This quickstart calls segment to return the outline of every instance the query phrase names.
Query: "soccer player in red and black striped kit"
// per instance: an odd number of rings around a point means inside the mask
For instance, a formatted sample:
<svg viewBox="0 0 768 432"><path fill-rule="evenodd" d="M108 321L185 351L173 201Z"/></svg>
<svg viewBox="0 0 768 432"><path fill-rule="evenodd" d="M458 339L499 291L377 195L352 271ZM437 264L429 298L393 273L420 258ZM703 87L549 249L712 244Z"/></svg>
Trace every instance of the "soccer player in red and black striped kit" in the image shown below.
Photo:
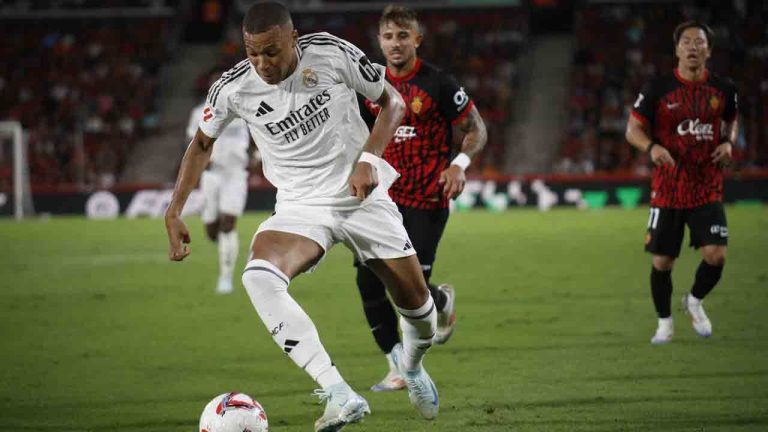
<svg viewBox="0 0 768 432"><path fill-rule="evenodd" d="M645 249L652 254L651 291L658 318L657 330L651 340L653 344L670 343L674 332L671 313L672 269L680 251L686 223L690 232L690 246L701 250L702 260L697 270L691 291L683 297L683 308L690 314L694 330L702 337L710 337L713 327L702 306L702 301L719 281L724 267L728 236L726 217L722 203L723 183L723 166L730 161L738 129L737 93L733 83L708 71L706 61L711 56L713 32L706 24L690 20L678 26L673 34L678 66L671 74L654 79L643 88L634 106L628 123L626 137L633 146L648 153L655 166L652 179L651 208Z"/></svg>
<svg viewBox="0 0 768 432"><path fill-rule="evenodd" d="M452 77L434 66L417 57L416 50L423 39L416 13L405 6L391 5L384 10L379 22L379 43L387 63L386 78L401 94L406 104L406 115L382 156L402 175L389 190L403 217L404 225L413 244L403 246L415 248L438 313L438 327L433 342L440 344L445 343L452 333L455 320L455 293L452 286L445 284L439 286L429 283L437 248L449 215L449 200L458 196L463 190L465 182L465 171L472 157L484 147L487 137L483 121L473 102ZM389 353L399 340L396 315L386 295L385 287L366 266L357 265L357 284L361 294L365 314L377 344L386 355L390 366L390 371L382 381L371 388L375 391L397 390L405 386L393 364ZM380 108L370 101L361 99L361 115L371 126ZM463 136L460 146L454 145L454 136Z"/></svg>

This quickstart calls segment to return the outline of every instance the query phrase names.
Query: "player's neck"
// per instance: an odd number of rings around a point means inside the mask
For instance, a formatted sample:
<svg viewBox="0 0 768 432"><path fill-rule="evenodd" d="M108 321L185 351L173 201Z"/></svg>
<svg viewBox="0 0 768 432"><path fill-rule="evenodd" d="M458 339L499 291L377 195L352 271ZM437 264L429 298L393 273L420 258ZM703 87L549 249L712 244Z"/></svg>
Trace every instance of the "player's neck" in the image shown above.
<svg viewBox="0 0 768 432"><path fill-rule="evenodd" d="M677 73L679 77L686 81L695 82L699 82L704 81L707 77L707 69L705 65L702 65L694 67L685 67L679 64L677 68Z"/></svg>
<svg viewBox="0 0 768 432"><path fill-rule="evenodd" d="M390 63L388 63L387 67L391 76L395 78L401 78L406 76L412 73L416 66L419 58L415 56L406 63L398 67Z"/></svg>

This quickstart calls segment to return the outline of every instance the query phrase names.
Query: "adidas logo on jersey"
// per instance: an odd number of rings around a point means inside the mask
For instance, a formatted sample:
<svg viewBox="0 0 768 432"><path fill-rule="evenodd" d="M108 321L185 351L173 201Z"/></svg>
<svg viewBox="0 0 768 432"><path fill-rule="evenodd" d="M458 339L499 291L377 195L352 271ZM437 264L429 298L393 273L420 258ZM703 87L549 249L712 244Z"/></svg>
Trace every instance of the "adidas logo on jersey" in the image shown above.
<svg viewBox="0 0 768 432"><path fill-rule="evenodd" d="M274 110L273 108L263 101L261 101L261 102L258 109L256 113L256 117L260 117L266 114L273 112Z"/></svg>

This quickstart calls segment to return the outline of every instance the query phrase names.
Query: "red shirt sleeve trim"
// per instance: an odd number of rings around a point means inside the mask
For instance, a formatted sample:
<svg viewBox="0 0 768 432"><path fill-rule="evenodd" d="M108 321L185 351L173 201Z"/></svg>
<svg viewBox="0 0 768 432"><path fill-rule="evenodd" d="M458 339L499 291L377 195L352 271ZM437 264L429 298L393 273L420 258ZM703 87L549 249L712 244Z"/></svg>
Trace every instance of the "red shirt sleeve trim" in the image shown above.
<svg viewBox="0 0 768 432"><path fill-rule="evenodd" d="M451 122L452 125L455 125L461 122L469 113L474 106L474 102L470 101L469 103L462 113L457 117L453 120Z"/></svg>
<svg viewBox="0 0 768 432"><path fill-rule="evenodd" d="M647 126L649 123L647 119L642 115L637 112L638 111L632 110L631 113L632 117L636 118L636 119L642 123Z"/></svg>

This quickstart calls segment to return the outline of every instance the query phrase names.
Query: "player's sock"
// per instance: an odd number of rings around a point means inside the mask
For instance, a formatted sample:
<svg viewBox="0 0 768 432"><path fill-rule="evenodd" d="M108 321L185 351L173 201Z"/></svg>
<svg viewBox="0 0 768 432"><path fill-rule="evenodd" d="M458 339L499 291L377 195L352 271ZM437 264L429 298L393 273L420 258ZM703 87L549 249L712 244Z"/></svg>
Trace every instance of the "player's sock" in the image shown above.
<svg viewBox="0 0 768 432"><path fill-rule="evenodd" d="M704 299L719 281L721 277L724 266L713 266L702 260L697 270L694 283L690 294L697 299L700 300Z"/></svg>
<svg viewBox="0 0 768 432"><path fill-rule="evenodd" d="M315 326L310 318L288 293L289 278L278 268L266 260L255 259L248 262L242 277L243 284L258 314L278 345L299 367L303 369L324 389L344 381L321 343Z"/></svg>
<svg viewBox="0 0 768 432"><path fill-rule="evenodd" d="M652 266L651 275L651 291L654 304L657 314L659 318L667 318L671 316L671 298L673 286L671 276L671 270L664 271L659 270Z"/></svg>
<svg viewBox="0 0 768 432"><path fill-rule="evenodd" d="M397 316L386 294L386 290L383 284L371 270L363 266L358 266L357 277L357 285L362 298L364 312L369 325L376 342L380 349L385 353L390 353L395 344L400 342L398 330Z"/></svg>
<svg viewBox="0 0 768 432"><path fill-rule="evenodd" d="M421 368L421 361L426 352L432 344L433 337L436 329L437 313L432 297L430 295L424 305L417 309L411 310L398 307L397 309L401 316L400 321L400 325L403 335L403 345L404 357L403 362L406 370L415 370Z"/></svg>
<svg viewBox="0 0 768 432"><path fill-rule="evenodd" d="M219 267L220 273L220 277L231 280L234 272L234 268L239 250L239 240L236 229L229 232L219 232L218 237Z"/></svg>
<svg viewBox="0 0 768 432"><path fill-rule="evenodd" d="M444 292L438 289L436 285L429 283L428 286L431 295L434 300L434 304L438 311L443 311L444 308L447 302L447 297Z"/></svg>

